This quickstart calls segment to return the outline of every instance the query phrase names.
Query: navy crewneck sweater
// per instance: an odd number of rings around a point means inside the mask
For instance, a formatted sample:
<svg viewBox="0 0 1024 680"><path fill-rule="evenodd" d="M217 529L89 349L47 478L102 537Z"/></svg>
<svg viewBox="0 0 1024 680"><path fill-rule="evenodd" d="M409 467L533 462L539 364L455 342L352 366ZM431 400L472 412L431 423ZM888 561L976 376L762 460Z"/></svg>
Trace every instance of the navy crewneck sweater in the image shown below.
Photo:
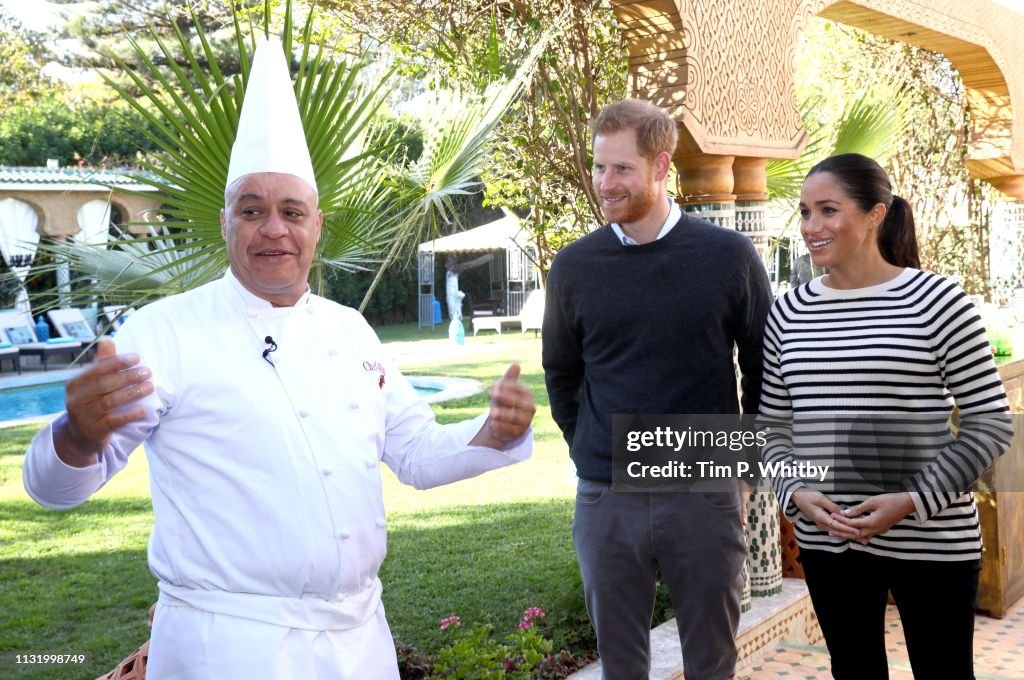
<svg viewBox="0 0 1024 680"><path fill-rule="evenodd" d="M744 413L757 414L762 372L762 332L772 299L766 272L750 240L740 233L685 215L665 237L647 244L624 246L608 224L558 252L548 276L543 336L543 364L553 418L563 432L580 478L611 482L612 414L726 414L739 412L733 346L738 350Z"/></svg>

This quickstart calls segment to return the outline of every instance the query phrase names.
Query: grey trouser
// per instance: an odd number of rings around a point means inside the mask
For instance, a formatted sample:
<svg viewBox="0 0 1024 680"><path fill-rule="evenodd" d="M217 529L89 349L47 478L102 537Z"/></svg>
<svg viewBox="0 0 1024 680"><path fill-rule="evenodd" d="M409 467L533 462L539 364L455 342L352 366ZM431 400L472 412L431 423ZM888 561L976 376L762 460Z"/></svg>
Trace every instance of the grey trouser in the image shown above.
<svg viewBox="0 0 1024 680"><path fill-rule="evenodd" d="M585 589L587 609L597 637L604 680L647 680L649 671L650 635L658 572L667 586L675 609L686 680L726 680L734 675L737 656L735 637L739 624L743 564L747 553L740 519L738 494L723 492L635 492L613 493L609 484L579 479L577 491L573 536Z"/></svg>

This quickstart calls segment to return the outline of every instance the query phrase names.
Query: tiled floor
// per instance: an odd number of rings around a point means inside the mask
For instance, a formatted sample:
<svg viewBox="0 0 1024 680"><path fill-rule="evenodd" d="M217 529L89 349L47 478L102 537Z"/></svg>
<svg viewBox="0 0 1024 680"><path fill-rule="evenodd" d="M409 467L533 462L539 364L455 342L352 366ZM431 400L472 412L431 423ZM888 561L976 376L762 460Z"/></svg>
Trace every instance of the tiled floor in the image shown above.
<svg viewBox="0 0 1024 680"><path fill-rule="evenodd" d="M1024 680L1024 599L1014 605L1002 620L979 615L976 619L975 650L975 673L977 680ZM791 645L783 643L777 649L738 671L738 677L744 680L830 680L829 657L824 646ZM887 651L890 669L890 680L913 680L897 612L893 605L887 610L886 625Z"/></svg>

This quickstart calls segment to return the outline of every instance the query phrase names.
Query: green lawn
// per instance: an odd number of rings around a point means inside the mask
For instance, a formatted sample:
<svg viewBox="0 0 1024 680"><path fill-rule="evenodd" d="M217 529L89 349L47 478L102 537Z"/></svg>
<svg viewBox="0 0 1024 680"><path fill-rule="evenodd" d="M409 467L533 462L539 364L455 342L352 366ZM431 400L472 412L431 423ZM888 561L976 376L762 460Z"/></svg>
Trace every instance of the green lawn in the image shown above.
<svg viewBox="0 0 1024 680"><path fill-rule="evenodd" d="M380 336L399 356L415 356L417 363L402 362L407 374L437 374L477 378L486 385L501 375L511 360L523 364L523 380L533 391L539 406L535 424L536 449L531 461L439 489L419 491L403 486L384 468L385 498L389 514L389 554L381 574L388 617L397 640L433 651L443 639L436 624L443 617L456 612L466 624L491 623L501 636L513 630L525 608L538 605L548 613L556 643L574 644L582 609L582 595L570 534L574 483L565 444L550 418L540 362L540 339L514 332L466 337L466 352L448 345L446 327L418 330L414 324L380 329ZM21 458L34 427L22 426L0 430L0 678L94 678L112 667L147 638L146 613L156 594L155 583L146 566L145 549L151 524L145 456L138 452L125 470L84 506L66 513L44 510L27 498L21 485ZM86 665L69 669L12 667L13 652L84 653L91 657ZM484 394L435 407L440 421L447 422L478 414L485 409L488 398Z"/></svg>

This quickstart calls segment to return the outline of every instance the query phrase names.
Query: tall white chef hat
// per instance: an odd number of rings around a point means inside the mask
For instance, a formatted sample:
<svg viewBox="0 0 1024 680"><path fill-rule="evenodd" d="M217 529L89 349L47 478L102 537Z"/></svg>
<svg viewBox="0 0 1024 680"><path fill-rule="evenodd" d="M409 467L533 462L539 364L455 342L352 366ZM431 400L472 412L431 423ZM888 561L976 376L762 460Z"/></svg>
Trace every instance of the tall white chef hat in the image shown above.
<svg viewBox="0 0 1024 680"><path fill-rule="evenodd" d="M226 186L230 187L238 178L249 174L269 172L292 174L303 180L317 192L317 185L281 41L275 36L267 38L260 35L245 93L236 136L232 147Z"/></svg>

